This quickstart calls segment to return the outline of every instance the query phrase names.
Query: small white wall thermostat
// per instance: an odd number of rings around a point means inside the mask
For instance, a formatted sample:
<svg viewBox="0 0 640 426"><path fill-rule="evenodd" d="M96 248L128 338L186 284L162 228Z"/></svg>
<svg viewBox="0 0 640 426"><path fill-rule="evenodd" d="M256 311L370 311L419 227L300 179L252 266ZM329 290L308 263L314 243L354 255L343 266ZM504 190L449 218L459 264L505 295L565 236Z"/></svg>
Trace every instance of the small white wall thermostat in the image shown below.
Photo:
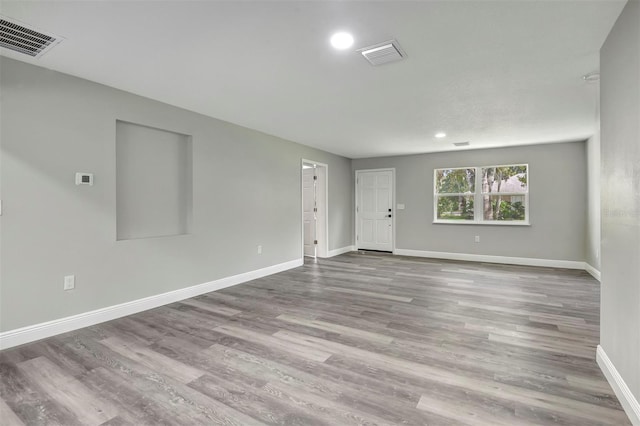
<svg viewBox="0 0 640 426"><path fill-rule="evenodd" d="M78 185L93 185L93 175L94 174L90 173L77 172L75 176L75 184Z"/></svg>

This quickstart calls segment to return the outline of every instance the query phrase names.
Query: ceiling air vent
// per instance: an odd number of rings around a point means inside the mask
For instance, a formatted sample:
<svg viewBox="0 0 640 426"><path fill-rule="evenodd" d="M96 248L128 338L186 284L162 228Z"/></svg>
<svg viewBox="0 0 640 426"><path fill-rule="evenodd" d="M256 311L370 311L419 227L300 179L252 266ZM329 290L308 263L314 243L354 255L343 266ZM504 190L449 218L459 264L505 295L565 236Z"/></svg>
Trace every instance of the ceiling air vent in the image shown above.
<svg viewBox="0 0 640 426"><path fill-rule="evenodd" d="M60 37L42 33L33 29L0 16L0 47L5 48L34 57L38 57L42 55L60 41Z"/></svg>
<svg viewBox="0 0 640 426"><path fill-rule="evenodd" d="M455 146L459 147L463 146L467 146L470 145L470 142L468 141L464 141L466 142L456 142L452 144Z"/></svg>
<svg viewBox="0 0 640 426"><path fill-rule="evenodd" d="M396 39L360 49L359 50L367 61L372 65L375 66L397 61L402 60L406 55L400 47Z"/></svg>

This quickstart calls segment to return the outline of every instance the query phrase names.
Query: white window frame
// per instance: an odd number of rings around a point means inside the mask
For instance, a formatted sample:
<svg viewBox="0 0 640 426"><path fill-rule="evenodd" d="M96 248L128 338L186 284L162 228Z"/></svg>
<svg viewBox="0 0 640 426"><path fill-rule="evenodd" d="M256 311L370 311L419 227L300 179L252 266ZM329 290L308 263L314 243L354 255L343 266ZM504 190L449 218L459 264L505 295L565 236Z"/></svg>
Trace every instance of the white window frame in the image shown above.
<svg viewBox="0 0 640 426"><path fill-rule="evenodd" d="M519 226L530 226L529 205L530 179L529 181L529 163L512 163L514 164L459 167L454 167L436 168L433 172L433 224L480 225ZM518 192L483 193L482 190L482 169L504 167L511 167L513 166L525 166L527 182L526 191ZM484 195L495 195L497 194L507 196L524 196L525 202L525 220L485 220L482 209L475 208L478 206L484 206ZM475 169L475 192L463 193L437 193L437 175L438 171L447 170L459 170L462 169ZM456 220L438 219L438 211L437 213L438 199L441 196L468 196L473 197L474 203L474 220Z"/></svg>

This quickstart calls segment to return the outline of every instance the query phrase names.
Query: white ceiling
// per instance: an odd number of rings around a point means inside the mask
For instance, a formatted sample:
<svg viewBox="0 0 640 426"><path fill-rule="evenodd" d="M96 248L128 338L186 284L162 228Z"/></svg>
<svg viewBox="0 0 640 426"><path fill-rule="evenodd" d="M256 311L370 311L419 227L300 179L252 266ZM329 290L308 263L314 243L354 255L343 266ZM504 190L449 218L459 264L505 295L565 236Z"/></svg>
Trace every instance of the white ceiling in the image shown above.
<svg viewBox="0 0 640 426"><path fill-rule="evenodd" d="M2 1L0 13L66 39L38 60L0 48L2 55L87 79L352 158L454 150L452 142L471 141L469 148L478 148L587 139L593 133L596 115L597 84L583 82L580 76L598 70L598 51L626 2L614 0L592 1L521 1L227 1ZM372 68L355 49L391 39L396 38L408 56L405 61ZM355 47L347 51L334 51L327 41L335 30L349 30L355 37ZM438 130L448 133L444 140L433 137Z"/></svg>

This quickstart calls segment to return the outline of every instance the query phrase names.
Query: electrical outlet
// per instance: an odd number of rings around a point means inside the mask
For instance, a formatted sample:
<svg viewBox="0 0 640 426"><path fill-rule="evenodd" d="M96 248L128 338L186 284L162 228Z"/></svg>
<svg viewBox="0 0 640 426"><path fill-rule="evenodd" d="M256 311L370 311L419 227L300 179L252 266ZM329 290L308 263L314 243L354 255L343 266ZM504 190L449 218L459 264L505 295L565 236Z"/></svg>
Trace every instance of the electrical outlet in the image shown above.
<svg viewBox="0 0 640 426"><path fill-rule="evenodd" d="M480 236L476 235L475 238L475 243L480 243Z"/></svg>
<svg viewBox="0 0 640 426"><path fill-rule="evenodd" d="M93 174L91 173L77 172L75 178L75 184L78 185L88 185L93 186Z"/></svg>
<svg viewBox="0 0 640 426"><path fill-rule="evenodd" d="M262 245L258 245L257 248L257 252L258 254L262 254Z"/></svg>
<svg viewBox="0 0 640 426"><path fill-rule="evenodd" d="M64 284L63 288L66 292L66 290L71 290L75 288L75 277L74 275L64 276Z"/></svg>

